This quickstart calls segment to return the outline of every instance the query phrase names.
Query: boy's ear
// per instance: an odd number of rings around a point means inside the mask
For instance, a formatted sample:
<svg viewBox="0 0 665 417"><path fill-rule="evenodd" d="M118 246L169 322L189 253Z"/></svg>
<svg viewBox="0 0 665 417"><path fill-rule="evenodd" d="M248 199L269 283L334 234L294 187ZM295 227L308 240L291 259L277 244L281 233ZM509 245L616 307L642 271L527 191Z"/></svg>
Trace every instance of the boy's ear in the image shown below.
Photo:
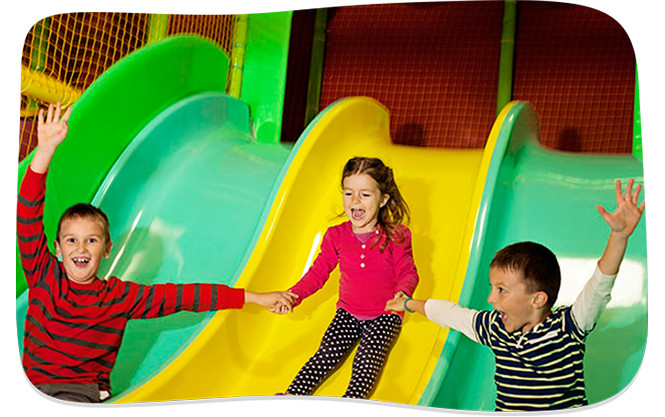
<svg viewBox="0 0 665 417"><path fill-rule="evenodd" d="M61 249L58 241L56 239L54 242L55 254L57 258L61 258L62 252L61 254Z"/></svg>
<svg viewBox="0 0 665 417"><path fill-rule="evenodd" d="M548 300L548 296L546 292L542 291L537 291L534 295L532 302L535 308L542 308L547 304Z"/></svg>
<svg viewBox="0 0 665 417"><path fill-rule="evenodd" d="M112 249L113 243L112 241L109 241L106 246L106 249L103 255L104 259L108 259L110 255Z"/></svg>

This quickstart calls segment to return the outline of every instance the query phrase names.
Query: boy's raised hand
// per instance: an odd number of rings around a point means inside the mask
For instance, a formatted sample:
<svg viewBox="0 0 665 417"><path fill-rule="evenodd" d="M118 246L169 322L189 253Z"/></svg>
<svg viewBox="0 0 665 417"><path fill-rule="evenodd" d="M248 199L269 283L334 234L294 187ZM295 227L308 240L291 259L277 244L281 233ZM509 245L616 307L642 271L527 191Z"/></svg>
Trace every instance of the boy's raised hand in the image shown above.
<svg viewBox="0 0 665 417"><path fill-rule="evenodd" d="M44 173L47 171L56 148L61 144L67 135L68 131L68 121L71 114L71 107L68 107L61 119L61 106L59 102L55 107L50 103L47 114L44 114L44 109L40 109L38 117L38 124L37 128L38 138L38 144L30 166L32 170L38 173Z"/></svg>
<svg viewBox="0 0 665 417"><path fill-rule="evenodd" d="M617 274L625 253L629 236L633 233L642 216L645 206L644 200L638 207L639 196L642 186L638 185L633 193L634 180L630 179L626 187L625 194L622 190L620 181L616 180L616 189L615 193L617 206L614 212L610 213L600 205L596 206L599 213L611 228L611 230L606 247L601 257L598 262L598 267L603 274L610 275Z"/></svg>
<svg viewBox="0 0 665 417"><path fill-rule="evenodd" d="M642 187L639 183L633 192L634 180L631 178L628 182L625 192L622 192L622 188L620 180L616 181L615 193L617 206L614 212L610 213L600 205L595 205L599 213L611 228L614 233L626 238L631 235L639 222L642 216L645 206L645 200L638 206L639 197Z"/></svg>
<svg viewBox="0 0 665 417"><path fill-rule="evenodd" d="M38 117L38 126L37 130L38 134L38 146L43 147L49 147L53 149L60 145L67 135L68 131L68 125L67 123L71 114L71 107L67 108L61 119L61 104L57 103L55 107L51 104L49 105L47 114L45 118L44 109L40 109Z"/></svg>

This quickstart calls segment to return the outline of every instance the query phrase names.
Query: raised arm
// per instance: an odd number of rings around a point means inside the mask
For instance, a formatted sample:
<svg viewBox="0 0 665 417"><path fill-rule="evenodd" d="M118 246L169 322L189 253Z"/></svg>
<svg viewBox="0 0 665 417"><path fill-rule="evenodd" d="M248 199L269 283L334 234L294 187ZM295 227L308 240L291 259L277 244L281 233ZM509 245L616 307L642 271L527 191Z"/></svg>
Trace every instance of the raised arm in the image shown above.
<svg viewBox="0 0 665 417"><path fill-rule="evenodd" d="M599 268L603 274L612 275L618 273L619 267L623 259L627 245L628 239L635 229L641 219L645 206L645 200L638 206L639 195L643 185L638 184L633 193L634 179L629 179L625 192L622 192L621 182L617 179L615 189L615 193L617 206L614 212L610 213L600 205L595 206L599 213L611 228L610 234L608 240L605 250L598 263Z"/></svg>
<svg viewBox="0 0 665 417"><path fill-rule="evenodd" d="M634 179L630 179L623 193L620 181L616 181L615 191L617 206L614 212L610 213L600 205L596 206L599 213L611 228L606 247L597 265L597 269L588 281L572 306L572 313L581 330L588 333L592 330L601 314L611 299L611 294L618 271L626 250L628 239L641 219L645 206L644 201L638 206L639 196L642 186L638 184L633 192Z"/></svg>
<svg viewBox="0 0 665 417"><path fill-rule="evenodd" d="M71 114L71 107L68 107L61 119L61 106L58 102L55 108L51 103L45 116L44 109L40 109L38 117L38 144L30 166L34 172L41 174L47 171L56 148L63 142L67 135L68 131L68 121Z"/></svg>

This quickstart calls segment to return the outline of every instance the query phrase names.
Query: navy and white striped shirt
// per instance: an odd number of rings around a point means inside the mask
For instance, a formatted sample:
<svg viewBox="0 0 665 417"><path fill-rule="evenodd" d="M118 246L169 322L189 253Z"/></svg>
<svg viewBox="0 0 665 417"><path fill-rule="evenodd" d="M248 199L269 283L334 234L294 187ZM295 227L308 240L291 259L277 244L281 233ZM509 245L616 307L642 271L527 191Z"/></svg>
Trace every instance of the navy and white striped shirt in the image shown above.
<svg viewBox="0 0 665 417"><path fill-rule="evenodd" d="M523 333L519 330L512 333L507 332L497 311L481 311L476 314L474 324L477 342L492 348L496 361L495 381L497 389L496 409L502 411L531 411L549 409L562 409L586 405L583 364L585 349L585 333L578 325L573 316L571 307L563 307L558 309L527 333Z"/></svg>
<svg viewBox="0 0 665 417"><path fill-rule="evenodd" d="M464 334L473 341L490 347L496 358L495 382L497 389L496 409L505 411L520 410L545 410L577 407L587 404L583 372L583 362L585 351L585 339L610 301L616 275L604 275L598 266L571 307L560 307L526 333L518 331L508 334L497 311L479 311L463 307L456 303L444 300L429 299L425 304L426 317L444 327L449 327Z"/></svg>

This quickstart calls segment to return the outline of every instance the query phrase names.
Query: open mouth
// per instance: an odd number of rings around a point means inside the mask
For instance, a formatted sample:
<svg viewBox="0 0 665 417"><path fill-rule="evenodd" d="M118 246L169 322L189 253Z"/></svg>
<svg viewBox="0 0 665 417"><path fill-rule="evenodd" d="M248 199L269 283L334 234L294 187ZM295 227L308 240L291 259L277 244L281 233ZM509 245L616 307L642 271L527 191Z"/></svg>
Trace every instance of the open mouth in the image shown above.
<svg viewBox="0 0 665 417"><path fill-rule="evenodd" d="M89 258L79 257L75 257L77 258L72 258L72 262L77 266L81 267L85 266L89 263L90 259Z"/></svg>
<svg viewBox="0 0 665 417"><path fill-rule="evenodd" d="M506 313L501 311L498 311L499 315L501 320L505 323L506 317Z"/></svg>
<svg viewBox="0 0 665 417"><path fill-rule="evenodd" d="M362 219L364 217L365 211L366 210L360 209L351 209L351 214L353 219L358 220Z"/></svg>

